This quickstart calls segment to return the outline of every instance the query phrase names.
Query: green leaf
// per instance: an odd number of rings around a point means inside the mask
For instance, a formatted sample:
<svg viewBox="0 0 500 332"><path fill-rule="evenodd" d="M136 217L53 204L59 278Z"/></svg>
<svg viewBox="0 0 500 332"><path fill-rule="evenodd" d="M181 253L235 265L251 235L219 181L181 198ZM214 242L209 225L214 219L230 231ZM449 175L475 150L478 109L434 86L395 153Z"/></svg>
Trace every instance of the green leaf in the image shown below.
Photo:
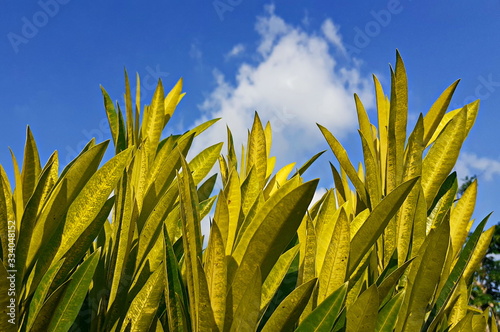
<svg viewBox="0 0 500 332"><path fill-rule="evenodd" d="M25 206L33 193L36 187L41 170L40 161L38 151L35 140L31 131L30 127L28 125L27 130L27 135L24 153L24 157L22 169L21 173L22 183L22 198L23 196L22 206Z"/></svg>
<svg viewBox="0 0 500 332"><path fill-rule="evenodd" d="M313 279L294 289L280 304L263 327L262 332L292 331L294 326L303 310L307 304L316 284L317 279Z"/></svg>
<svg viewBox="0 0 500 332"><path fill-rule="evenodd" d="M394 296L380 311L378 315L377 322L375 329L376 332L393 332L398 318L399 311L401 307L404 296L404 290Z"/></svg>
<svg viewBox="0 0 500 332"><path fill-rule="evenodd" d="M166 225L164 228L164 235L166 247L165 255L166 269L166 278L164 286L166 309L168 320L168 326L170 331L185 331L187 328L187 324L182 300L183 296L183 285L180 276L179 268L172 245L170 241L169 236L166 231Z"/></svg>
<svg viewBox="0 0 500 332"><path fill-rule="evenodd" d="M183 156L181 159L183 171L182 174L177 174L179 181L179 195L183 233L182 239L183 243L186 274L186 282L188 291L191 316L191 325L195 330L198 325L198 319L197 314L200 304L200 280L202 271L199 270L197 260L201 259L202 247L197 196L196 190L190 170Z"/></svg>
<svg viewBox="0 0 500 332"><path fill-rule="evenodd" d="M75 243L78 238L97 216L122 175L123 171L129 160L130 155L132 151L129 149L122 152L110 160L100 169L94 174L79 194L71 205L68 210L60 245L59 249L54 259L56 261L66 253Z"/></svg>
<svg viewBox="0 0 500 332"><path fill-rule="evenodd" d="M38 285L30 302L29 307L28 316L26 326L26 330L29 331L33 325L37 316L43 305L47 296L52 283L56 275L64 262L64 258L50 268L44 275L41 281Z"/></svg>
<svg viewBox="0 0 500 332"><path fill-rule="evenodd" d="M440 278L445 261L450 240L450 236L449 232L450 228L449 223L445 220L436 228L431 230L420 250L409 271L407 289L400 316L405 318L398 321L397 325L397 329L402 328L411 331L420 329L424 321L428 305L432 298Z"/></svg>
<svg viewBox="0 0 500 332"><path fill-rule="evenodd" d="M426 225L425 229L427 234L430 231L431 227L435 227L441 223L444 218L448 215L455 199L457 193L458 187L456 172L452 172L446 179L441 186L428 213ZM461 227L465 227L462 223ZM463 230L459 231L463 233Z"/></svg>
<svg viewBox="0 0 500 332"><path fill-rule="evenodd" d="M25 250L19 250L17 260L17 265L20 267L18 272L22 275L24 265L30 244L33 240L33 232L37 220L37 216L51 191L53 188L57 179L57 155L53 154L46 167L40 176L40 178L33 194L27 203L22 218L20 228L18 235L17 248L22 248ZM7 243L5 242L4 252L7 252ZM5 220L10 220L5 216ZM7 235L7 231L5 231L5 235ZM7 257L5 253L3 257Z"/></svg>
<svg viewBox="0 0 500 332"><path fill-rule="evenodd" d="M370 202L374 205L378 204L382 196L382 190L380 180L380 173L377 161L371 147L367 137L360 131L359 132L362 144L366 172L365 181L365 185L370 198Z"/></svg>
<svg viewBox="0 0 500 332"><path fill-rule="evenodd" d="M259 182L256 171L253 166L248 173L245 179L241 185L242 212L246 216L249 212L252 207L259 196L262 188L260 187Z"/></svg>
<svg viewBox="0 0 500 332"><path fill-rule="evenodd" d="M348 272L348 276L352 274L358 266L364 256L382 233L392 217L394 216L418 180L418 178L415 178L400 185L389 194L377 205L358 231L354 236L351 242Z"/></svg>
<svg viewBox="0 0 500 332"><path fill-rule="evenodd" d="M51 285L51 290L57 287L69 277L71 272L81 261L87 252L92 246L99 233L100 233L115 203L115 196L109 198L90 225L85 229L82 232L78 237L74 245L63 255L64 263L54 280L53 285ZM56 250L55 246L48 246L43 249L46 249L49 254L52 250ZM32 283L36 285L37 281L37 275ZM43 258L37 264L43 265Z"/></svg>
<svg viewBox="0 0 500 332"><path fill-rule="evenodd" d="M481 222L469 238L465 246L461 251L457 261L456 262L444 285L428 318L425 326L429 326L434 318L438 315L450 298L454 289L458 286L459 280L462 276L467 264L472 256L474 250L477 244L488 219L486 216Z"/></svg>
<svg viewBox="0 0 500 332"><path fill-rule="evenodd" d="M48 327L51 321L54 317L54 313L62 298L71 280L67 280L64 284L60 286L53 292L49 296L43 305L37 316L30 332L44 332L49 331Z"/></svg>
<svg viewBox="0 0 500 332"><path fill-rule="evenodd" d="M474 272L476 272L484 258L487 252L491 242L493 235L494 235L496 226L493 226L481 234L470 259L467 265L463 274L463 278L464 278L468 284ZM486 217L487 219L491 214L491 213Z"/></svg>
<svg viewBox="0 0 500 332"><path fill-rule="evenodd" d="M307 281L316 277L316 260L317 238L314 225L309 213L305 216L303 221L298 230L298 239L300 247L300 258L299 273L297 283L299 285ZM305 313L309 313L313 303L305 309Z"/></svg>
<svg viewBox="0 0 500 332"><path fill-rule="evenodd" d="M53 332L62 331L68 331L78 314L90 286L101 252L100 247L99 249L86 258L73 274L71 280L68 285L53 314L48 330Z"/></svg>
<svg viewBox="0 0 500 332"><path fill-rule="evenodd" d="M406 132L408 109L408 96L406 71L401 57L398 50L396 53L396 66L395 71L391 71L391 98L389 112L388 135L387 175L387 192L391 191L401 183L403 171L404 150L404 146L406 139ZM391 240L391 247L393 245Z"/></svg>
<svg viewBox="0 0 500 332"><path fill-rule="evenodd" d="M123 177L119 185L119 191L117 187L117 194L120 200L116 202L115 211L115 217L113 221L116 228L116 233L113 244L114 246L113 254L116 258L115 264L112 268L113 274L112 272L111 284L108 302L108 310L114 302L119 288L123 289L126 287L120 287L120 281L124 273L127 261L129 261L129 254L131 246L132 238L135 228L132 221L137 216L137 208L134 202L134 198L132 192L132 188L130 183L128 177Z"/></svg>
<svg viewBox="0 0 500 332"><path fill-rule="evenodd" d="M337 208L333 191L328 191L316 218L315 228L317 240L316 257L316 266L318 273L322 270L322 267L330 245L340 213L345 204Z"/></svg>
<svg viewBox="0 0 500 332"><path fill-rule="evenodd" d="M307 316L294 332L329 332L334 324L342 309L347 291L347 282L346 282L331 294Z"/></svg>
<svg viewBox="0 0 500 332"><path fill-rule="evenodd" d="M191 169L194 183L197 184L202 180L203 180L213 167L219 156L223 145L223 143L218 143L207 148L202 151L192 159L189 163L189 168Z"/></svg>
<svg viewBox="0 0 500 332"><path fill-rule="evenodd" d="M196 331L206 331L208 332L217 331L217 325L214 318L214 314L212 309L209 291L206 276L204 271L202 265L201 259L197 259L197 267L199 275L198 282L199 287L198 306L195 315L197 316L197 320Z"/></svg>
<svg viewBox="0 0 500 332"><path fill-rule="evenodd" d="M260 314L261 292L262 283L261 278L261 272L257 269L250 277L249 281L244 289L243 295L238 303L233 304L234 309L234 313L228 313L233 316L227 317L226 324L230 323L230 320L232 320L230 331L232 332L245 331L255 331L257 326Z"/></svg>
<svg viewBox="0 0 500 332"><path fill-rule="evenodd" d="M173 186L163 195L159 199L152 212L150 213L141 230L138 238L137 257L137 266L139 266L143 263L152 247L155 243L162 229L165 222L165 216L172 212L174 204L178 196L178 188ZM167 229L170 225L167 222Z"/></svg>
<svg viewBox="0 0 500 332"><path fill-rule="evenodd" d="M118 115L116 110L114 106L114 104L109 95L106 91L102 86L100 86L102 94L103 94L104 102L106 113L112 136L113 141L115 145L116 146L117 146L119 126L118 121Z"/></svg>
<svg viewBox="0 0 500 332"><path fill-rule="evenodd" d="M165 267L161 264L148 279L137 295L133 299L124 320L121 331L124 331L126 326L130 323L131 327L130 331L133 332L149 331L148 330L154 318L158 308L163 290L163 284Z"/></svg>
<svg viewBox="0 0 500 332"><path fill-rule="evenodd" d="M197 191L198 195L198 198L199 202L205 201L205 200L209 198L215 186L215 185L217 178L217 172L210 177L201 185L199 186Z"/></svg>
<svg viewBox="0 0 500 332"><path fill-rule="evenodd" d="M404 263L391 273L388 276L382 275L378 278L376 283L377 285L379 296L379 302L382 303L386 296L390 294L392 290L394 290L396 285L414 259L412 258Z"/></svg>
<svg viewBox="0 0 500 332"><path fill-rule="evenodd" d="M327 151L325 150L322 151L316 154L312 157L297 170L296 173L293 174L292 177L298 174L299 175L300 175L304 174L307 169L325 152Z"/></svg>
<svg viewBox="0 0 500 332"><path fill-rule="evenodd" d="M241 262L236 272L232 285L232 289L233 303L238 303L242 295L242 285L246 283L250 275L258 266L261 270L262 276L265 279L280 256L295 235L306 210L314 194L318 181L317 179L303 184L291 191L282 198L274 196L269 200L269 210L263 212L263 214L255 217L261 219L260 224L252 233L248 228L242 239L251 235L246 246L240 242L235 252L241 249L242 253Z"/></svg>
<svg viewBox="0 0 500 332"><path fill-rule="evenodd" d="M376 285L371 285L366 291L361 294L351 306L347 308L346 325L346 331L351 332L360 331L358 332L374 331L377 321L377 316L379 304L379 297Z"/></svg>
<svg viewBox="0 0 500 332"><path fill-rule="evenodd" d="M262 286L262 292L260 310L263 311L268 305L271 301L290 268L291 265L297 255L299 250L299 246L297 245L282 254L268 275L264 282Z"/></svg>
<svg viewBox="0 0 500 332"><path fill-rule="evenodd" d="M127 128L126 132L127 136L127 147L134 145L138 138L135 135L134 128L133 107L131 89L127 71L124 69L125 79L125 94L126 118L126 122Z"/></svg>
<svg viewBox="0 0 500 332"><path fill-rule="evenodd" d="M69 165L64 169L42 210L34 227L32 234L41 234L41 236L28 237L29 248L18 252L17 262L20 269L18 273L24 277L24 269L33 266L35 258L39 258L45 254L39 249L46 245L51 239L55 232L62 223L68 211L69 207L97 170L109 142L104 142L88 149L79 156Z"/></svg>

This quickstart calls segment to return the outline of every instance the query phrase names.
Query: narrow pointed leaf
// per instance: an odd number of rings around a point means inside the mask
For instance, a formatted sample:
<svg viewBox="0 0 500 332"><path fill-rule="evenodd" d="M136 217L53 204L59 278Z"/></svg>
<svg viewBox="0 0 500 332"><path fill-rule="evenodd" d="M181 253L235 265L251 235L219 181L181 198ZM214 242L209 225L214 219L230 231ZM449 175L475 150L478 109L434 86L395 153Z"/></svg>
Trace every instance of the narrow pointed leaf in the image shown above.
<svg viewBox="0 0 500 332"><path fill-rule="evenodd" d="M294 332L330 332L343 307L343 305L347 291L347 283L345 283L331 294L307 316Z"/></svg>
<svg viewBox="0 0 500 332"><path fill-rule="evenodd" d="M263 327L262 332L292 331L294 326L303 310L307 304L316 284L317 279L312 279L293 290L280 304Z"/></svg>
<svg viewBox="0 0 500 332"><path fill-rule="evenodd" d="M355 332L374 331L377 321L377 315L379 303L379 297L376 285L372 285L364 292L363 292L351 306L347 308L347 313L346 320L347 318L346 331L349 332Z"/></svg>
<svg viewBox="0 0 500 332"><path fill-rule="evenodd" d="M432 141L431 138L441 122L451 100L453 94L460 80L457 80L448 87L440 96L431 107L429 111L426 115L424 119L424 126L425 130L424 139L424 143L426 146L428 142Z"/></svg>
<svg viewBox="0 0 500 332"><path fill-rule="evenodd" d="M86 295L99 260L101 250L99 249L85 259L85 260L77 269L72 276L72 278L67 287L53 314L48 330L56 332L59 331L68 331L79 312Z"/></svg>
<svg viewBox="0 0 500 332"><path fill-rule="evenodd" d="M140 332L148 330L152 322L158 308L160 302L163 289L164 267L162 264L148 279L137 295L132 301L124 320L123 327L130 323L131 325L130 332Z"/></svg>
<svg viewBox="0 0 500 332"><path fill-rule="evenodd" d="M362 259L384 230L385 227L398 210L419 178L415 178L402 184L395 189L380 202L374 209L368 218L355 235L351 242L350 255L349 260L348 275L352 274Z"/></svg>
<svg viewBox="0 0 500 332"><path fill-rule="evenodd" d="M377 322L375 329L376 332L393 332L398 318L399 311L401 307L404 296L404 290L394 296L381 310L378 315Z"/></svg>
<svg viewBox="0 0 500 332"><path fill-rule="evenodd" d="M318 126L323 134L329 145L339 162L341 166L345 171L349 177L362 201L368 206L368 198L365 186L359 177L355 169L349 159L346 151L337 139L333 136L331 132L324 127L318 124Z"/></svg>

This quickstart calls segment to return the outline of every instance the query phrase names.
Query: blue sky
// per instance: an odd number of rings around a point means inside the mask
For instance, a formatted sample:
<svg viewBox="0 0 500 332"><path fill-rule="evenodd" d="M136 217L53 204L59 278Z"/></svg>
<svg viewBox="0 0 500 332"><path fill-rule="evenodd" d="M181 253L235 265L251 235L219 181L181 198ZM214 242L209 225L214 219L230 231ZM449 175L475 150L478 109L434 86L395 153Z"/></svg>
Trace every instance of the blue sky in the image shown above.
<svg viewBox="0 0 500 332"><path fill-rule="evenodd" d="M369 110L371 118L375 120L371 74L375 73L389 91L389 63L394 63L396 48L400 50L406 65L409 79L410 120L414 121L420 112L425 112L445 88L458 78L462 79L451 104L456 108L475 99L481 99L480 112L475 126L465 144L457 168L460 178L477 173L479 180L479 193L474 218L481 219L497 207L500 195L500 133L499 126L500 114L500 0L458 1L337 1L309 2L292 0L275 2L242 0L117 2L113 1L42 0L29 2L3 1L0 21L0 162L12 176L9 146L21 160L27 123L32 128L44 163L54 150L58 150L63 165L70 161L92 136L100 141L110 138L105 118L99 85L103 85L114 100L122 102L124 67L132 76L137 72L141 77L144 102L151 97L156 79L161 78L168 89L182 76L186 94L166 132L181 132L204 120L222 116L219 126L204 136L194 148L224 139L224 125L230 125L238 142L242 142L255 110L274 126L275 145L273 152L281 166L297 160L300 164L327 146L315 123L321 123L339 137L354 161L361 161L352 94L357 92ZM311 170L309 177L321 176L323 187L331 187L331 175L326 171L333 156L330 152L323 156ZM494 213L489 224L500 220Z"/></svg>

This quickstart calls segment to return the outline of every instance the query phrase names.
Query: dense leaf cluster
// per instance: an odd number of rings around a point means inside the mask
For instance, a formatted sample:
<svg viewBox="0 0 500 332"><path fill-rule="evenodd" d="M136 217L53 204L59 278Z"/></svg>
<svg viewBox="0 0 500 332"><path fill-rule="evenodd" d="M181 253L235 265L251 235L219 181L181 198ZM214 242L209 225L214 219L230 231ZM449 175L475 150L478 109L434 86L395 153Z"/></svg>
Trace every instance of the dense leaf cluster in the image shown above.
<svg viewBox="0 0 500 332"><path fill-rule="evenodd" d="M462 146L477 116L479 101L446 112L458 82L451 84L425 114L420 114L413 130L407 135L408 91L405 67L398 52L391 74L390 96L386 96L378 79L374 76L377 110L377 125L373 125L360 99L355 95L364 162L356 168L338 139L326 127L318 126L339 163L330 165L335 185L316 202L312 202L319 180L304 181L302 175L321 153L298 168L294 163L275 171L276 160L271 154L272 124L263 125L257 113L242 152L237 156L231 132L228 128L227 153L222 155L222 143L209 146L191 158L187 156L194 139L217 120L206 122L182 134L163 137L164 130L183 96L181 79L166 96L160 80L150 104L141 108L139 77L134 99L126 74L124 111L102 90L116 155L100 167L108 142L96 144L92 139L77 157L59 173L57 151L42 168L33 136L29 128L21 171L13 155L15 184L11 185L5 172L0 166L0 308L5 309L12 299L3 296L14 286L12 319L0 318L0 331L418 331L497 331L492 308L477 309L469 304L474 274L486 254L496 228L484 229L487 217L473 230L471 220L477 193L477 181L473 181L458 199L456 173L451 173ZM218 175L209 174L218 161L221 189L213 195ZM202 233L203 223L209 223L209 234ZM16 277L12 285L7 277L14 270Z"/></svg>

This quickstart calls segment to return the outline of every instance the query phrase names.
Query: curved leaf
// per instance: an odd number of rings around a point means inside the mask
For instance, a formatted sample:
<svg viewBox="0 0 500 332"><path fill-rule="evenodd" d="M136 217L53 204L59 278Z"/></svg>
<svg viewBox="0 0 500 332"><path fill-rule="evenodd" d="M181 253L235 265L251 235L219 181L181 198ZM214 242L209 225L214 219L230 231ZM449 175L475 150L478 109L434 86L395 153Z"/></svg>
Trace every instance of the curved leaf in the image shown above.
<svg viewBox="0 0 500 332"><path fill-rule="evenodd" d="M299 286L290 293L280 304L263 327L262 332L292 331L294 326L303 310L307 304L316 284L317 280L313 279Z"/></svg>
<svg viewBox="0 0 500 332"><path fill-rule="evenodd" d="M64 332L68 331L79 312L92 280L99 258L101 251L99 247L99 249L86 258L83 263L79 266L73 274L71 280L68 285L53 314L48 330L53 332L64 331Z"/></svg>

